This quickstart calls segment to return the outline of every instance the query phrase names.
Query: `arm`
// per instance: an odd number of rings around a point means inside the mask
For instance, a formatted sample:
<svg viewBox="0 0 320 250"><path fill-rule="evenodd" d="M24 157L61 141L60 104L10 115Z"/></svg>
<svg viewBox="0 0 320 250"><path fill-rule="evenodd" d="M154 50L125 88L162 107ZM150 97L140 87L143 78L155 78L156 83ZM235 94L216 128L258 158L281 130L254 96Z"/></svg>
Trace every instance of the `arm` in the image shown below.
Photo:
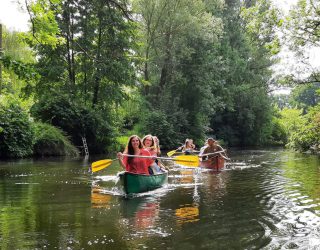
<svg viewBox="0 0 320 250"><path fill-rule="evenodd" d="M126 167L124 163L123 158L124 157L122 153L120 152L118 152L117 155L117 157L121 166L125 169L126 169Z"/></svg>

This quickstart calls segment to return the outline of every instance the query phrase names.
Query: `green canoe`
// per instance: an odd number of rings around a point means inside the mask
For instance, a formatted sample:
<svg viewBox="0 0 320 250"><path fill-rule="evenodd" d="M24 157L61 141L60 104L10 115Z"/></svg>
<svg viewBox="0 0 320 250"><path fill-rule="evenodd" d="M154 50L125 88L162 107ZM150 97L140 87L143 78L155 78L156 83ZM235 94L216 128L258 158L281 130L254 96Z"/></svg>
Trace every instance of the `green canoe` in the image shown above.
<svg viewBox="0 0 320 250"><path fill-rule="evenodd" d="M167 182L168 178L168 173L167 171L160 174L154 175L148 175L136 174L127 172L123 172L119 174L120 180L126 194L138 193L150 191L159 188Z"/></svg>

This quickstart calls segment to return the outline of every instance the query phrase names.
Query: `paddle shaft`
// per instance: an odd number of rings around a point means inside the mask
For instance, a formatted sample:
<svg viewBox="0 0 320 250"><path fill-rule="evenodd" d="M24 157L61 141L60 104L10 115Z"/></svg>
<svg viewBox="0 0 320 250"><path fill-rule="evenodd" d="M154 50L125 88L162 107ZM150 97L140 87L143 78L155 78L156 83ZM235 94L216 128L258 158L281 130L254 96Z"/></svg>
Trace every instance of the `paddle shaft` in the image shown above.
<svg viewBox="0 0 320 250"><path fill-rule="evenodd" d="M216 152L210 153L199 155L199 157L203 157L212 155L216 154L220 154L226 151L222 150L222 151L218 151Z"/></svg>
<svg viewBox="0 0 320 250"><path fill-rule="evenodd" d="M229 160L231 159L221 154L224 152L226 151L224 150L221 151L218 151L213 153L203 154L204 155L199 155L199 157L203 157L217 154L220 154L220 156L224 158L225 160Z"/></svg>
<svg viewBox="0 0 320 250"><path fill-rule="evenodd" d="M160 157L150 156L134 155L123 154L123 156L131 157L144 158L158 159L167 160L176 160L175 158L169 157Z"/></svg>

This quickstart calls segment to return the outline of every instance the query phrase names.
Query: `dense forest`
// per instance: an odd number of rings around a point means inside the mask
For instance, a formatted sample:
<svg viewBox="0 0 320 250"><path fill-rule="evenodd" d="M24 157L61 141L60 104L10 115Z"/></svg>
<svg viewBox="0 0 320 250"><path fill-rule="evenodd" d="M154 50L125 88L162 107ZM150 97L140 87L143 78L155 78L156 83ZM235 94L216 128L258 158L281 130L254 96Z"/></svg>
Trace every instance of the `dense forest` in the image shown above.
<svg viewBox="0 0 320 250"><path fill-rule="evenodd" d="M16 32L2 28L2 38L0 92L0 158L15 157L61 155L76 155L82 144L82 137L86 138L90 153L106 153L121 149L130 134L144 135L149 133L158 136L163 149L171 149L181 145L186 138L193 138L200 147L206 136L213 136L226 146L239 146L284 145L300 151L320 151L320 107L318 103L320 92L320 72L313 68L304 71L304 75L292 73L275 77L272 67L282 59L278 55L282 46L286 46L303 61L307 59L305 53L306 48L320 47L320 2L316 0L299 0L288 14L284 14L267 0L91 0L26 0L24 4L30 18L30 30L26 32ZM274 95L273 89L280 85L292 88L290 96Z"/></svg>

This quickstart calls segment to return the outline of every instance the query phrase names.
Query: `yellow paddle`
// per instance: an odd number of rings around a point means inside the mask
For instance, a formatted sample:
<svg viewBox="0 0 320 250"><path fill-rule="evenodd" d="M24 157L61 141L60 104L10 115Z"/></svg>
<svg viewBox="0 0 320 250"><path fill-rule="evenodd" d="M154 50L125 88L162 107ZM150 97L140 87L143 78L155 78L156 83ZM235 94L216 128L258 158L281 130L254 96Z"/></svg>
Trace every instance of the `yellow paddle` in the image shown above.
<svg viewBox="0 0 320 250"><path fill-rule="evenodd" d="M176 153L176 151L181 149L181 147L177 148L177 149L167 152L167 156L171 157L172 156Z"/></svg>
<svg viewBox="0 0 320 250"><path fill-rule="evenodd" d="M103 160L100 160L92 163L91 166L91 170L92 172L96 172L108 167L112 164L113 160L114 161L118 159L107 159Z"/></svg>
<svg viewBox="0 0 320 250"><path fill-rule="evenodd" d="M199 160L198 156L190 155L183 155L172 158L166 157L160 157L146 156L132 155L128 155L124 154L122 155L130 157L149 158L167 160L172 160L176 162L177 164L186 166L191 167L198 167L199 165ZM116 159L107 159L103 160L100 160L92 163L91 167L91 171L94 172L100 171L101 170L111 165L113 161L118 160Z"/></svg>

